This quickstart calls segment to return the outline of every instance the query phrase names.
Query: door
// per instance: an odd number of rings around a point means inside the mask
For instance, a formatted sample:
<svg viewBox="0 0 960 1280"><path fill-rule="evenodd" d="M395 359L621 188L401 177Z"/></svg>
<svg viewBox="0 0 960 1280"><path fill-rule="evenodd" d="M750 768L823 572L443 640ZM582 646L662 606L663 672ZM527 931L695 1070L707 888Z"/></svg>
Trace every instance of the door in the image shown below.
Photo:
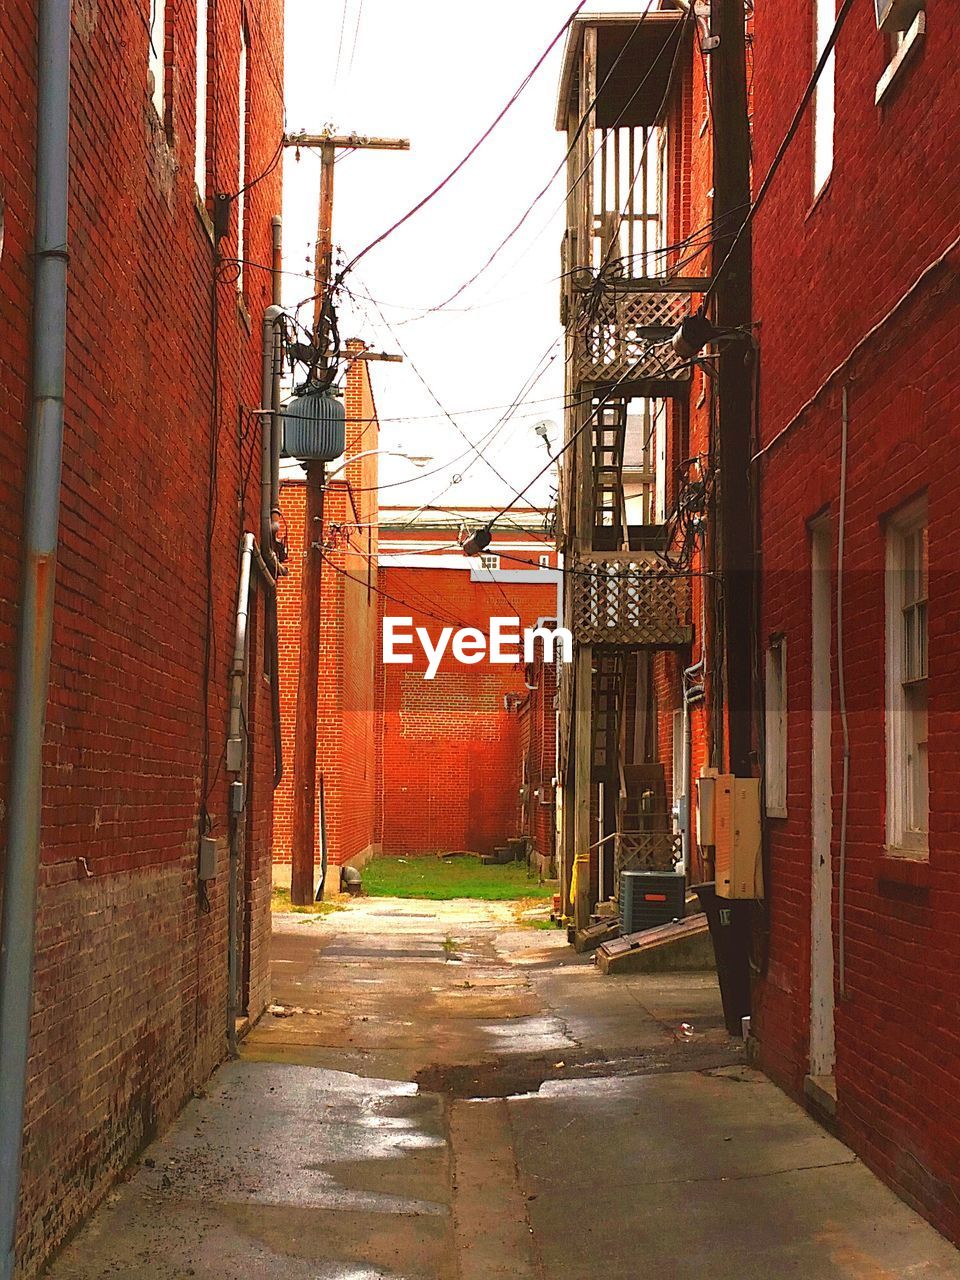
<svg viewBox="0 0 960 1280"><path fill-rule="evenodd" d="M811 548L812 610L811 703L812 750L811 875L811 984L809 1074L815 1077L832 1076L835 1059L834 1018L835 967L832 920L833 874L831 845L832 833L831 757L832 691L831 647L832 635L831 534L829 521L824 518L813 527Z"/></svg>

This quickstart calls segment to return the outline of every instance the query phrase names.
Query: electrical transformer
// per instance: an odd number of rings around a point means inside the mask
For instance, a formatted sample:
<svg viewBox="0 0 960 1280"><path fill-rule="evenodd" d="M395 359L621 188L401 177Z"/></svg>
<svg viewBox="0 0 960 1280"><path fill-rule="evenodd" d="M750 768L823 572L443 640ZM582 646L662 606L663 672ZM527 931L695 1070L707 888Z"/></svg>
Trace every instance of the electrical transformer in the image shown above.
<svg viewBox="0 0 960 1280"><path fill-rule="evenodd" d="M329 462L341 457L345 448L345 409L342 401L334 390L307 384L298 388L281 412L283 427L283 455L304 461Z"/></svg>

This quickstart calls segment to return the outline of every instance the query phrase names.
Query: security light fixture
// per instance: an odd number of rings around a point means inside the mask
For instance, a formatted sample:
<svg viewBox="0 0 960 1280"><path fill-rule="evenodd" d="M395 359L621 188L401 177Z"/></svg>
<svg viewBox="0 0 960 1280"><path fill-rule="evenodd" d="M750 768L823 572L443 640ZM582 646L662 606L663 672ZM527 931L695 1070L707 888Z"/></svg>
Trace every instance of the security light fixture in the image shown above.
<svg viewBox="0 0 960 1280"><path fill-rule="evenodd" d="M492 530L488 527L481 527L468 536L461 545L464 554L471 557L480 555L490 544L492 537Z"/></svg>
<svg viewBox="0 0 960 1280"><path fill-rule="evenodd" d="M533 427L534 432L543 442L549 454L552 455L550 436L556 425L552 420L542 420Z"/></svg>
<svg viewBox="0 0 960 1280"><path fill-rule="evenodd" d="M685 359L693 359L717 334L711 322L700 310L684 318L671 339L671 345L676 354Z"/></svg>

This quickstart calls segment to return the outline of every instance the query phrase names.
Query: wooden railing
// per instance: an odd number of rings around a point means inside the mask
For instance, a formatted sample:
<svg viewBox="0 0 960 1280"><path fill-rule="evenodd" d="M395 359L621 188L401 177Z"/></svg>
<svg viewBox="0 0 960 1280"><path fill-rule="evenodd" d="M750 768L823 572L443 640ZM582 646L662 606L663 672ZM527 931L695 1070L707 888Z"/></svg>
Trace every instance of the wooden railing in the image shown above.
<svg viewBox="0 0 960 1280"><path fill-rule="evenodd" d="M574 638L578 643L656 648L679 648L691 642L689 578L673 570L653 553L634 552L602 553L583 553L572 567L572 618Z"/></svg>

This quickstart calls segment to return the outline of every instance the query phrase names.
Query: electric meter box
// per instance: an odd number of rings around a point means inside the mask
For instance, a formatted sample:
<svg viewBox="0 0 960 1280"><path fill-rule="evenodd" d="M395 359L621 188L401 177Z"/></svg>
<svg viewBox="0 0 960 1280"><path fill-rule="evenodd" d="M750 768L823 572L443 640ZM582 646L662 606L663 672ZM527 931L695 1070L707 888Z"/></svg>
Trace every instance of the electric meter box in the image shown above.
<svg viewBox="0 0 960 1280"><path fill-rule="evenodd" d="M717 776L717 769L705 769L696 780L696 834L697 844L702 848L712 847L715 843L715 799Z"/></svg>
<svg viewBox="0 0 960 1280"><path fill-rule="evenodd" d="M339 396L329 389L315 389L309 384L299 388L281 410L283 433L282 455L308 462L330 462L340 457L345 449L345 407Z"/></svg>
<svg viewBox="0 0 960 1280"><path fill-rule="evenodd" d="M731 775L719 775L715 780L714 801L713 805L716 895L728 899L759 899L763 897L762 850L760 808L760 781L755 778L738 778Z"/></svg>

